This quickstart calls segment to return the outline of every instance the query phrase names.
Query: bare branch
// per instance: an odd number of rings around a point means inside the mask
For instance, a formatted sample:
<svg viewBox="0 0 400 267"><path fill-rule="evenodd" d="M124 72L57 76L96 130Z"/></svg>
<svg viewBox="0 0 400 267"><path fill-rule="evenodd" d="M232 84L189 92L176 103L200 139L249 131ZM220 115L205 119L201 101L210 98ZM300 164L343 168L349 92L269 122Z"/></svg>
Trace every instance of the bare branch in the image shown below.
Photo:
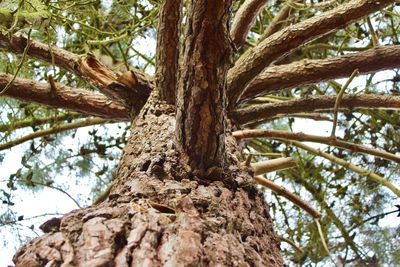
<svg viewBox="0 0 400 267"><path fill-rule="evenodd" d="M247 130L237 131L233 132L233 137L242 139L247 138L253 138L262 137L266 138L279 139L294 140L303 142L314 142L324 144L341 148L349 150L355 153L362 153L371 155L395 162L400 164L400 157L388 152L372 148L365 147L365 146L349 142L342 140L336 138L303 134L305 133L294 133L285 131L271 130L264 130L257 129L253 130Z"/></svg>
<svg viewBox="0 0 400 267"><path fill-rule="evenodd" d="M266 5L269 0L246 0L240 7L235 16L233 20L230 32L231 37L233 42L237 48L241 47L245 42L249 31L254 24L257 16L261 11L264 6Z"/></svg>
<svg viewBox="0 0 400 267"><path fill-rule="evenodd" d="M44 130L37 131L22 137L3 144L0 144L0 151L11 148L15 146L25 142L31 140L41 137L47 136L53 134L59 133L64 131L71 130L88 126L112 122L114 122L109 120L101 118L91 118L80 121L75 122L58 125L52 127Z"/></svg>
<svg viewBox="0 0 400 267"><path fill-rule="evenodd" d="M181 16L181 9L182 1L180 0L168 1L170 0L164 0L161 5L159 17L157 36L157 52L156 59L157 67L155 77L156 86L160 93L160 98L170 104L175 104L176 91L177 85L177 79L179 51L179 39Z"/></svg>
<svg viewBox="0 0 400 267"><path fill-rule="evenodd" d="M54 92L49 84L37 82L32 80L16 78L8 91L4 95L10 97L27 102L33 102L56 108L62 108L83 113L83 114L94 115L119 121L125 121L129 120L129 112L124 106L117 102L113 101L101 94L81 89L76 89L60 84L56 84L56 91ZM4 87L13 77L11 75L0 73L0 87Z"/></svg>
<svg viewBox="0 0 400 267"><path fill-rule="evenodd" d="M274 91L278 91L326 81L350 76L354 69L358 69L361 74L365 74L393 68L400 67L400 45L380 47L361 52L333 58L312 60L303 60L284 65L271 66L266 69L249 84L241 98L241 102L251 99L258 95L265 94Z"/></svg>
<svg viewBox="0 0 400 267"><path fill-rule="evenodd" d="M257 105L239 109L229 115L236 123L241 124L255 123L280 115L298 114L299 113L320 111L333 109L336 100L336 96L312 96L285 102ZM371 109L400 109L400 96L387 96L368 94L363 95L354 95L344 96L341 102L341 109L350 109L350 110L358 108Z"/></svg>
<svg viewBox="0 0 400 267"><path fill-rule="evenodd" d="M380 1L370 0L354 0L339 6L318 16L313 17L286 28L272 35L268 38L259 43L256 47L249 49L237 60L234 67L230 69L228 76L229 104L231 108L235 106L244 89L249 83L253 79L266 67L286 54L304 44L336 29L347 25L394 2L393 0L384 0Z"/></svg>
<svg viewBox="0 0 400 267"><path fill-rule="evenodd" d="M319 212L313 208L306 202L300 198L296 195L290 192L283 187L278 185L267 179L259 176L254 176L255 180L257 184L261 185L270 189L274 192L284 197L308 213L314 218L319 218L323 215Z"/></svg>

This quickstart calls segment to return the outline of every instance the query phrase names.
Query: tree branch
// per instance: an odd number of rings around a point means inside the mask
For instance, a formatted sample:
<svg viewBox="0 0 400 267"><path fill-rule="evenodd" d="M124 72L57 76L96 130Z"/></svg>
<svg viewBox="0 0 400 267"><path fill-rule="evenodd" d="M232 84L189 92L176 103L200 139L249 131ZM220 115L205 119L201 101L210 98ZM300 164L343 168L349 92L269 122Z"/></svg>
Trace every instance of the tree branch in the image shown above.
<svg viewBox="0 0 400 267"><path fill-rule="evenodd" d="M159 17L157 36L156 72L155 77L156 86L160 93L160 98L170 104L175 104L178 70L179 68L178 63L180 42L179 41L181 14L181 9L182 1L180 0L168 1L170 0L164 0L161 6Z"/></svg>
<svg viewBox="0 0 400 267"><path fill-rule="evenodd" d="M313 96L294 100L276 103L257 105L239 109L229 115L236 123L241 124L255 123L279 115L285 115L326 110L332 110L336 100L336 96ZM352 95L344 96L341 102L341 109L349 109L351 110L356 108L375 109L400 109L400 96L387 96L368 94L363 95Z"/></svg>
<svg viewBox="0 0 400 267"><path fill-rule="evenodd" d="M296 162L293 158L289 157L282 157L284 158L280 158L264 161L263 161L252 163L250 165L253 170L255 175L259 175L271 172L284 170L290 168L298 166ZM235 131L233 136L237 137L235 135Z"/></svg>
<svg viewBox="0 0 400 267"><path fill-rule="evenodd" d="M308 213L314 218L319 218L322 216L321 213L313 208L306 202L296 195L290 192L283 187L278 185L267 179L263 178L259 176L255 176L254 178L257 184L261 185L270 189L277 194L282 196L284 197Z"/></svg>
<svg viewBox="0 0 400 267"><path fill-rule="evenodd" d="M8 124L0 124L0 132L7 132L27 127L36 127L44 124L48 124L66 120L71 120L73 119L82 117L83 115L79 113L71 112L66 112L68 113L56 114L45 117L38 117L40 118L35 117L18 121L12 122Z"/></svg>
<svg viewBox="0 0 400 267"><path fill-rule="evenodd" d="M354 0L339 6L318 16L313 17L286 28L272 35L261 42L255 47L247 50L236 62L234 67L229 70L228 77L228 92L229 104L231 108L235 106L244 89L249 83L255 77L266 67L284 55L309 41L316 39L322 35L330 32L338 28L343 27L373 12L377 11L394 2L393 0L384 0L380 1L370 0Z"/></svg>
<svg viewBox="0 0 400 267"><path fill-rule="evenodd" d="M279 236L281 242L284 242L288 244L294 248L298 253L303 254L304 252L304 250L294 243L295 242L291 240L282 236Z"/></svg>
<svg viewBox="0 0 400 267"><path fill-rule="evenodd" d="M27 53L30 56L44 61L52 64L52 56L54 60L54 64L69 71L69 72L77 74L79 76L75 69L76 64L79 62L79 56L75 54L59 48L55 47L51 47L51 52L48 45L34 40L30 40L31 44ZM4 49L11 52L18 54L22 54L27 43L27 39L22 33L17 33L12 35L10 39L7 35L0 32L0 48Z"/></svg>
<svg viewBox="0 0 400 267"><path fill-rule="evenodd" d="M230 32L231 37L233 42L237 48L241 47L245 42L249 31L254 24L256 18L261 11L264 6L266 5L269 0L246 0L240 7L235 16L233 20Z"/></svg>
<svg viewBox="0 0 400 267"><path fill-rule="evenodd" d="M271 130L262 130L256 129L254 130L247 130L237 131L233 132L233 136L237 138L242 139L264 137L264 138L281 139L294 140L304 142L314 142L324 144L341 148L349 150L355 153L362 153L371 155L395 162L400 164L400 157L388 152L366 147L362 145L360 145L330 137L326 137L313 135L309 135L302 133L294 133L285 131Z"/></svg>
<svg viewBox="0 0 400 267"><path fill-rule="evenodd" d="M106 119L100 118L90 118L82 121L77 121L75 122L58 125L52 127L44 130L37 131L22 137L3 144L0 144L0 151L11 148L15 146L25 142L31 140L41 137L47 136L51 134L54 134L69 130L71 130L88 126L107 123L112 122L112 121Z"/></svg>
<svg viewBox="0 0 400 267"><path fill-rule="evenodd" d="M326 81L350 76L354 69L358 69L361 75L382 70L400 67L400 45L379 47L362 52L333 58L312 60L307 59L284 65L271 66L266 69L249 84L241 98L241 102L247 101L259 95L282 90Z"/></svg>
<svg viewBox="0 0 400 267"><path fill-rule="evenodd" d="M56 84L55 92L52 88L50 84L37 82L32 80L16 78L5 95L26 102L33 102L56 108L62 108L83 113L85 114L98 116L115 120L125 121L129 120L129 113L127 109L119 103L113 101L101 94L81 89L76 89L60 84ZM4 87L13 77L11 75L0 73L0 87Z"/></svg>
<svg viewBox="0 0 400 267"><path fill-rule="evenodd" d="M137 70L132 70L124 74L119 77L107 68L92 55L80 56L62 49L44 44L37 41L30 40L30 45L27 53L28 55L42 60L49 63L55 62L54 64L70 72L87 81L99 89L103 93L114 100L123 102L128 109L133 108L134 113L137 113L145 103L153 87L150 80L144 74ZM4 34L0 33L0 47L8 51L19 54L23 53L25 47L28 41L26 37L19 33L12 35L11 39Z"/></svg>

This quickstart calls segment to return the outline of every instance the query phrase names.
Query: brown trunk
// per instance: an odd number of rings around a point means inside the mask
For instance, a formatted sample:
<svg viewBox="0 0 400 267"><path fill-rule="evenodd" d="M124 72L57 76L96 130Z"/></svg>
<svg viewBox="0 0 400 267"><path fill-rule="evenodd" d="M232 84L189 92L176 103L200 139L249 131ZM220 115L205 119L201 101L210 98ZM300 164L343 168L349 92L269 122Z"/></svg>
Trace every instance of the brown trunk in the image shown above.
<svg viewBox="0 0 400 267"><path fill-rule="evenodd" d="M187 162L193 171L202 175L208 171L223 167L225 162L225 146L226 116L225 108L226 104L226 76L231 55L231 48L228 27L230 0L192 0L188 9L188 19L186 27L185 42L178 89L177 108L177 137L179 146Z"/></svg>
<svg viewBox="0 0 400 267"><path fill-rule="evenodd" d="M16 266L160 266L283 266L278 239L272 228L272 222L262 193L256 189L249 174L232 165L226 179L222 181L204 182L181 168L179 154L175 151L174 136L175 125L174 107L157 102L153 96L142 111L132 128L131 135L117 172L117 179L107 200L99 205L71 212L62 218L49 221L41 228L47 233L43 236L35 239L21 248L14 258ZM233 147L233 143L226 146Z"/></svg>
<svg viewBox="0 0 400 267"><path fill-rule="evenodd" d="M177 107L167 103L173 103L175 75L161 75L165 80L158 79L156 84L163 87L154 91L132 125L130 136L116 174L116 179L108 197L104 202L85 209L74 211L59 219L55 218L45 223L41 228L46 234L22 247L13 259L17 266L122 266L282 266L283 262L280 253L279 240L273 230L272 223L263 195L257 188L249 171L240 164L236 141L228 134L231 130L225 114L226 100L226 78L231 52L228 27L230 0L191 0L187 12L186 37L179 76ZM166 59L159 54L160 62L176 62L176 53L165 53ZM159 39L159 49L164 49L166 43ZM158 72L163 73L167 66L158 66Z"/></svg>

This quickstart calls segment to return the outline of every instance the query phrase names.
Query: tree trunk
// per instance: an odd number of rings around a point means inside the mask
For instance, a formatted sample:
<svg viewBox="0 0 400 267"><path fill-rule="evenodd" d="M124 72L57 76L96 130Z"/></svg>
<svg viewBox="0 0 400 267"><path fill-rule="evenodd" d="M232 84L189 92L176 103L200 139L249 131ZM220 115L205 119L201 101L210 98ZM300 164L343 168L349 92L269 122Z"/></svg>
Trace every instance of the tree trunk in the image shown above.
<svg viewBox="0 0 400 267"><path fill-rule="evenodd" d="M212 181L201 179L186 171L180 163L180 154L176 151L174 141L175 122L173 106L157 102L153 94L132 127L130 137L117 172L117 179L107 200L96 206L74 211L59 219L53 219L45 223L41 228L47 233L23 246L13 258L16 266L156 266L283 266L278 239L272 228L272 223L263 195L256 187L249 173L240 170L240 165L231 165L225 179L220 181ZM227 147L234 147L233 139L227 136ZM236 155L230 153L230 158L235 159Z"/></svg>
<svg viewBox="0 0 400 267"><path fill-rule="evenodd" d="M232 129L226 115L226 79L231 53L228 25L231 0L191 0L187 12L185 42L179 73L179 84L175 80L175 75L165 75L166 66L158 66L158 71L164 80L157 79L157 87L133 123L130 136L116 174L116 179L107 200L97 205L74 211L59 219L54 218L40 227L46 234L23 246L14 257L15 266L177 266L282 266L283 262L280 253L279 240L273 230L272 223L263 195L256 187L250 171L240 164L238 145L230 133ZM165 57L172 60L165 60L161 52L168 43L159 41L159 64L176 63L176 53L166 52ZM160 34L175 36L174 31L164 30ZM175 108L173 99L176 88L178 97ZM179 6L170 8L179 11Z"/></svg>

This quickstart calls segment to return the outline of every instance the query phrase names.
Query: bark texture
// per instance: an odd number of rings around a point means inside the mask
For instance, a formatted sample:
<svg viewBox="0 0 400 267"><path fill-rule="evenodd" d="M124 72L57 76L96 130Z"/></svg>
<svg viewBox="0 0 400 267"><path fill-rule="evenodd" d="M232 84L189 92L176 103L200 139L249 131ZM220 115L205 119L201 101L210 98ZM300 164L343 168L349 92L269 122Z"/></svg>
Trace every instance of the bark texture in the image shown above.
<svg viewBox="0 0 400 267"><path fill-rule="evenodd" d="M160 103L151 98L148 104L142 111L132 128L131 136L117 172L117 178L108 199L96 206L74 211L61 218L55 218L42 225L45 235L35 239L21 248L13 259L17 267L54 266L209 266L283 266L278 239L272 228L271 219L262 193L256 189L251 176L245 171L239 169L237 154L230 152L231 160L236 162L220 181L207 181L202 177L197 177L192 173L187 173L179 164L179 153L175 150L174 138L175 122L173 106ZM233 138L227 138L227 147L234 149Z"/></svg>
<svg viewBox="0 0 400 267"><path fill-rule="evenodd" d="M226 124L225 106L226 102L226 74L231 58L231 47L228 28L229 11L231 0L216 1L212 0L191 0L188 9L188 20L186 24L186 37L178 90L177 107L177 140L189 166L193 169L203 172L212 167L224 167L225 150L224 143Z"/></svg>
<svg viewBox="0 0 400 267"><path fill-rule="evenodd" d="M176 93L179 52L179 39L181 16L181 9L182 1L180 0L168 1L170 0L164 0L160 9L157 36L157 56L156 54L157 70L155 76L156 86L160 91L160 98L170 104L175 104Z"/></svg>
<svg viewBox="0 0 400 267"><path fill-rule="evenodd" d="M246 40L247 35L253 25L254 25L256 18L261 11L263 7L267 4L269 0L246 0L240 7L235 16L231 27L230 34L233 42L236 46L238 48L244 44Z"/></svg>

